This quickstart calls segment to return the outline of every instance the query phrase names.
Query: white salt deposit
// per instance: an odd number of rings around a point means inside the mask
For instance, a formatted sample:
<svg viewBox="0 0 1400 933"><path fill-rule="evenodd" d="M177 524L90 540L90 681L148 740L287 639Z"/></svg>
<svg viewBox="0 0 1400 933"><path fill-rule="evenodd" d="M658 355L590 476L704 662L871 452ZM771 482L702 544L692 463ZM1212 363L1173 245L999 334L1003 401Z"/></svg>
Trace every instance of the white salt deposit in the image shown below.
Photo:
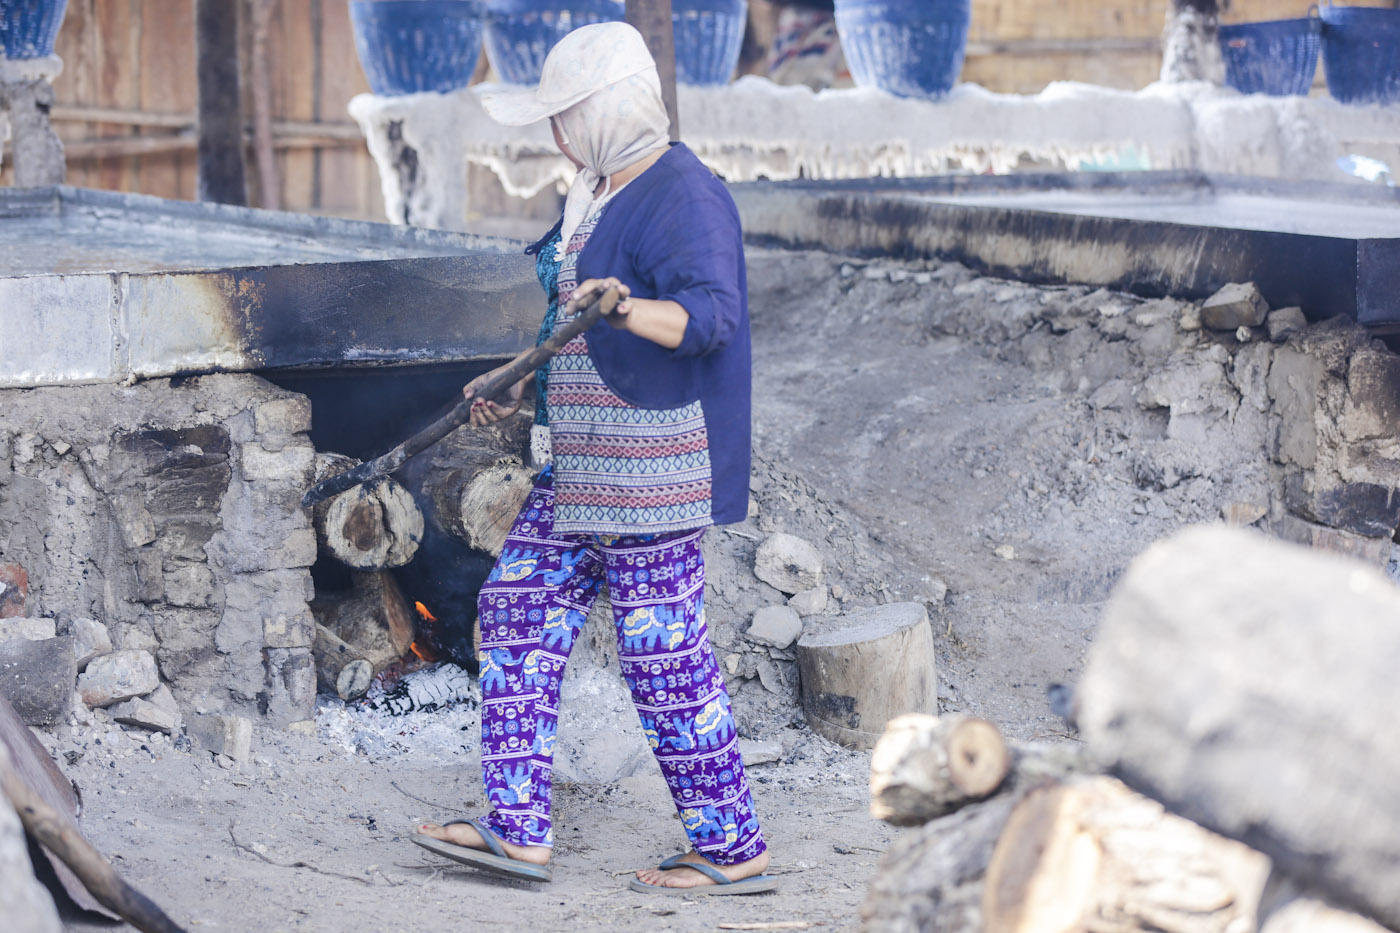
<svg viewBox="0 0 1400 933"><path fill-rule="evenodd" d="M1071 82L1055 82L1037 95L997 94L971 84L960 85L939 102L902 99L871 89L811 90L750 76L723 87L679 87L681 135L704 162L729 181L918 176L944 172L1007 172L1019 169L1072 170L1120 165L1300 179L1345 180L1335 159L1354 152L1392 161L1400 157L1400 107L1342 105L1330 99L1247 96L1207 83L1155 83L1136 93ZM461 229L467 216L465 162L488 166L512 195L530 196L551 185L566 186L574 170L555 149L546 123L506 128L487 118L479 103L482 85L447 95L423 94L392 98L359 95L348 109L361 126L380 169L389 220ZM401 178L397 158L405 145L416 150L417 174L411 183Z"/></svg>

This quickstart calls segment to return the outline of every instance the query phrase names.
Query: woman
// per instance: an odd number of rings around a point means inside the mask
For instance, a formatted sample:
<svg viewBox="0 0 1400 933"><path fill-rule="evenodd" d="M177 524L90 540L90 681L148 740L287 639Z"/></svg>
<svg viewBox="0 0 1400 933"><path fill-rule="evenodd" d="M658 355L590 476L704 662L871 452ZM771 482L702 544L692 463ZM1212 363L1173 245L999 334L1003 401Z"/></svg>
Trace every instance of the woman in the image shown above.
<svg viewBox="0 0 1400 933"><path fill-rule="evenodd" d="M636 890L730 894L772 890L777 884L763 874L769 859L742 767L724 679L709 643L703 606L704 568L700 542L706 526L744 520L748 505L750 353L744 263L738 213L723 186L682 144L671 145L655 65L639 32L624 23L605 23L574 30L549 53L538 90L482 96L490 116L512 126L550 118L556 144L579 170L558 226L532 248L550 303L539 339L572 315L580 299L615 285L624 297L611 316L566 346L540 374L534 447L551 458L519 515L479 599L483 701L482 773L492 812L482 819L423 825L414 841L455 859L515 877L548 880L551 848L550 777L560 684L570 648L594 601L606 585L617 627L621 668L693 849L630 881ZM517 412L525 383L514 385L503 402L473 398L486 375L466 386L474 425L490 424Z"/></svg>

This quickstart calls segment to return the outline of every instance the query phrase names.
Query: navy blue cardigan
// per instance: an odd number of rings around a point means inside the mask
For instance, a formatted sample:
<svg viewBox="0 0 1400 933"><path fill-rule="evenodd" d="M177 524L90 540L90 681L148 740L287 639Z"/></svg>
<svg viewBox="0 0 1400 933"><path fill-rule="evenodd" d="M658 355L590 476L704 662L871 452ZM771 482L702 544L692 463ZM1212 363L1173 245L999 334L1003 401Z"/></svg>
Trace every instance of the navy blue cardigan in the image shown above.
<svg viewBox="0 0 1400 933"><path fill-rule="evenodd" d="M727 189L684 144L676 143L656 162L614 196L579 257L579 280L615 276L629 287L634 297L677 301L690 314L682 342L674 351L600 321L584 335L594 363L609 388L625 401L642 408L672 408L700 400L704 412L712 470L712 515L715 525L744 521L748 507L751 436L751 359L746 274L739 215ZM529 250L535 252L555 235L553 231Z"/></svg>

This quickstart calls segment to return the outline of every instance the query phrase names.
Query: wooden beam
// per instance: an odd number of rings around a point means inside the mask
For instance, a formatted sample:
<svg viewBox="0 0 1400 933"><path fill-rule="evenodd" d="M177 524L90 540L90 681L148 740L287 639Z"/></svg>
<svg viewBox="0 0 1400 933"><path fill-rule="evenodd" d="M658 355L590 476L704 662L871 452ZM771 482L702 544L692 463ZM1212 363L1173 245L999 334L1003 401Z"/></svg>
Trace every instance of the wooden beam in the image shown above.
<svg viewBox="0 0 1400 933"><path fill-rule="evenodd" d="M681 139L676 90L676 68L671 0L626 0L625 10L626 20L642 34L656 63L662 89L662 95L670 121L670 136L673 141Z"/></svg>
<svg viewBox="0 0 1400 933"><path fill-rule="evenodd" d="M238 63L238 0L196 0L196 30L198 105L198 200L240 205L247 205L243 150L242 101Z"/></svg>

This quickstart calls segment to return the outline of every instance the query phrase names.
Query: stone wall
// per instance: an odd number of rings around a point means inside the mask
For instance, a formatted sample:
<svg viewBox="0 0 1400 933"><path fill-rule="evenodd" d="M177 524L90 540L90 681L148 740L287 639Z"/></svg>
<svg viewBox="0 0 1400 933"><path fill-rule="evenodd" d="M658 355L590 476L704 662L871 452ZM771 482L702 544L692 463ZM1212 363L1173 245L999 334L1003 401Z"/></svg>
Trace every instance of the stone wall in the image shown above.
<svg viewBox="0 0 1400 933"><path fill-rule="evenodd" d="M314 450L307 436L311 415L309 401L252 375L231 374L114 385L0 391L0 562L17 562L29 573L29 615L56 618L60 632L80 618L104 621L117 649L150 651L181 704L195 711L265 716L274 725L310 719L317 685L310 651L313 621L306 602L313 594L309 568L316 558L316 537L298 500L309 482Z"/></svg>

